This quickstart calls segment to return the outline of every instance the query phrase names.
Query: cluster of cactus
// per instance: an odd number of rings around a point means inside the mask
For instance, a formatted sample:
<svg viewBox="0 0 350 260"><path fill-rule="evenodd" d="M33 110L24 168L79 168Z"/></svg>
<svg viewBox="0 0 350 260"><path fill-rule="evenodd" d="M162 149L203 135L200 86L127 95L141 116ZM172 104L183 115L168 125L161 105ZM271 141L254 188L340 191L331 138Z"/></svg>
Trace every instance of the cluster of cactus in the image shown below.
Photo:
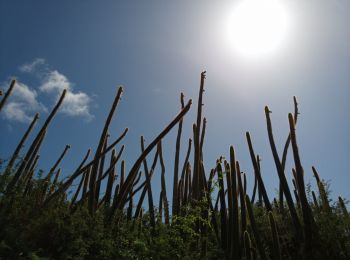
<svg viewBox="0 0 350 260"><path fill-rule="evenodd" d="M21 151L39 118L39 114L35 115L32 121L9 160L1 177L7 180L1 189L0 210L6 212L11 205L9 201L36 195L38 208L44 209L54 205L63 199L67 201L72 215L80 207L86 207L92 217L98 212L103 212L105 225L117 225L124 216L140 233L143 227L141 221L145 214L144 205L147 197L149 223L152 230L152 235L156 236L157 223L162 222L166 226L176 226L179 218L187 216L192 209L197 208L199 216L192 227L195 233L199 235L197 241L190 241L195 249L199 251L202 259L207 258L208 239L215 239L226 259L319 259L326 256L350 257L344 244L341 252L332 252L322 246L321 222L316 218L321 214L331 216L335 214L330 202L325 184L321 179L315 167L312 167L318 189L319 196L312 190L312 200L309 199L304 180L304 172L299 152L295 127L299 113L297 101L294 96L294 113L288 115L290 130L284 147L282 157L278 154L273 134L269 107L265 107L267 131L279 181L279 197L271 200L266 190L260 166L260 157L255 153L250 132L245 133L254 172L254 187L252 196L247 195L247 175L241 171L240 164L236 159L234 146L230 146L228 162L222 157L218 158L214 167L206 175L203 157L203 148L206 125L206 119L202 114L205 72L201 72L196 121L193 125L193 137L189 138L184 161L180 166L180 157L183 121L192 104L192 99L185 104L183 93L180 97L181 110L173 119L147 147L141 137L141 153L127 174L125 167L125 160L121 160L124 147L119 145L128 132L127 127L116 140L110 142L109 127L122 95L123 89L119 87L107 118L93 158L89 161L92 150L88 150L82 161L71 175L60 180L61 171L59 165L71 146L66 145L62 153L46 175L39 179L35 174L39 160L40 148L48 132L50 124L65 98L66 91L64 91L24 155L20 158ZM176 141L171 208L169 204L165 179L166 170L162 152L162 140L176 125L178 128ZM155 211L152 181L158 161L160 165L161 189L159 196L158 216ZM292 172L294 189L292 191L285 176L287 155L290 145L293 153L294 165ZM0 111L10 96L15 84L14 79L0 102ZM339 196L339 204L342 211L342 218L349 223L349 216L343 199ZM41 192L33 191L33 184L42 181ZM149 168L147 157L155 149L152 163ZM341 236L350 236L348 227ZM73 191L73 196L67 197L68 190ZM190 156L193 149L193 161L190 163ZM116 167L120 161L120 171ZM72 185L79 179L78 185ZM285 237L286 232L291 236Z"/></svg>

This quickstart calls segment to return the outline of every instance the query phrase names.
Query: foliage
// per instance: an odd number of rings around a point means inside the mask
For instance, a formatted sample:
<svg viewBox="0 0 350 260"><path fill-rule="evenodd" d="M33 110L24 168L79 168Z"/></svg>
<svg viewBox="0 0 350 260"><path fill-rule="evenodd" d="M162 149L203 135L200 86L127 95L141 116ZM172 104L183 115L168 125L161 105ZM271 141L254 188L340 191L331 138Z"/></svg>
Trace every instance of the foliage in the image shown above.
<svg viewBox="0 0 350 260"><path fill-rule="evenodd" d="M269 108L265 107L268 136L280 184L277 198L271 200L268 196L261 172L259 155L255 154L250 132L245 133L254 170L254 191L251 197L247 195L247 179L235 157L235 149L230 145L230 157L227 162L221 155L208 176L205 172L203 143L205 136L206 119L202 117L202 112L205 72L202 72L196 122L193 126L194 159L191 166L189 160L192 142L190 138L181 174L179 165L182 122L192 103L190 99L186 106L181 93L181 111L146 148L141 136L141 154L129 171L125 170L125 162L121 160L120 171L115 169L122 155L124 146L117 152L116 147L126 134L128 128L112 143L109 139L108 129L123 90L119 88L103 129L93 160L89 161L90 149L73 173L64 179L60 178L60 164L70 146L66 145L64 150L48 173L38 170L39 152L50 124L65 98L65 90L25 153L21 155L22 148L38 119L37 113L10 159L5 161L0 160L0 259L235 259L350 259L350 219L345 200L341 196L337 202L331 201L329 183L321 179L315 167L312 167L318 191L313 191L311 183L304 185L304 173L299 153L295 129L298 115L297 101L294 96L294 114L288 114L290 128L281 158L277 151L273 135ZM162 140L174 126L178 126L175 156L172 213L170 217L165 178L165 165L162 155ZM161 190L158 209L154 205L154 195L152 191L152 179L159 157L161 168ZM284 173L289 145L292 149L294 162L293 173L293 187L289 187ZM16 85L14 80L0 103L0 111ZM149 153L156 148L152 166L148 166ZM111 155L108 168L104 167L108 164L107 154ZM75 181L80 178L79 184L75 185ZM144 200L147 194L148 205Z"/></svg>

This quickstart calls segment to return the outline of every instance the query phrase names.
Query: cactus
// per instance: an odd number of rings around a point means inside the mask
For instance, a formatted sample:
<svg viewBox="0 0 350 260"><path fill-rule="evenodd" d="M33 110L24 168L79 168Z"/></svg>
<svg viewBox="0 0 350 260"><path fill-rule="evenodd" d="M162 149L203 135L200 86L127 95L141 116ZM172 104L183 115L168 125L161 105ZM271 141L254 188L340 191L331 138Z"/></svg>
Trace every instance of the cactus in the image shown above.
<svg viewBox="0 0 350 260"><path fill-rule="evenodd" d="M72 207L76 201L82 187L84 182L84 180L86 177L86 171L82 176L77 189L76 190L74 195L70 203L71 208Z"/></svg>
<svg viewBox="0 0 350 260"><path fill-rule="evenodd" d="M279 239L277 228L277 227L272 211L268 212L268 216L270 224L273 241L273 259L282 259L281 256L281 251Z"/></svg>
<svg viewBox="0 0 350 260"><path fill-rule="evenodd" d="M257 179L255 175L254 178L254 183L252 196L251 198L251 202L254 203L257 189ZM260 158L258 154L257 156L257 160L258 164L258 167L260 163L259 162ZM260 170L260 167L259 168Z"/></svg>
<svg viewBox="0 0 350 260"><path fill-rule="evenodd" d="M101 158L98 167L98 175L97 180L101 180L100 181L96 181L95 186L95 192L94 190L95 195L95 199L96 203L98 203L100 195L100 188L101 182L104 176L103 175L106 154L104 154ZM107 134L104 141L102 151L103 153L107 147L109 135L107 132ZM107 175L109 171L108 169L105 175L107 176Z"/></svg>
<svg viewBox="0 0 350 260"><path fill-rule="evenodd" d="M159 199L158 214L157 222L160 223L162 222L163 210L163 190L161 190L159 195Z"/></svg>
<svg viewBox="0 0 350 260"><path fill-rule="evenodd" d="M151 185L151 181L146 158L144 158L143 163L146 180L147 193L148 197L148 207L150 218L150 223L153 229L154 227L155 229L155 218L153 201L153 197ZM141 137L141 148L142 154L144 151L144 139L142 135ZM121 187L123 186L122 184Z"/></svg>
<svg viewBox="0 0 350 260"><path fill-rule="evenodd" d="M312 170L315 178L317 182L317 185L319 189L319 192L322 203L322 206L325 211L329 213L331 212L331 207L330 209L329 201L327 195L326 190L323 183L320 178L318 173L315 167L313 166L312 165Z"/></svg>
<svg viewBox="0 0 350 260"><path fill-rule="evenodd" d="M160 140L157 147L158 151L161 168L161 188L163 192L162 194L163 198L164 207L165 219L165 224L167 224L168 225L170 221L169 212L169 208L168 203L166 190L165 175L165 167L163 159L162 150L162 145Z"/></svg>
<svg viewBox="0 0 350 260"><path fill-rule="evenodd" d="M255 239L256 245L258 249L260 257L262 260L266 260L267 258L264 247L261 240L259 232L257 228L254 216L252 207L249 196L247 195L246 194L245 200L248 214L250 222L250 225L252 229L253 234Z"/></svg>
<svg viewBox="0 0 350 260"><path fill-rule="evenodd" d="M105 144L108 133L108 129L112 119L114 113L116 109L120 99L123 91L123 87L119 87L115 98L110 110L109 114L107 118L102 132L101 135L98 146L96 150L94 158L95 162L93 163L91 173L90 175L89 186L90 193L88 202L89 206L89 211L91 215L95 212L97 204L96 199L96 180L98 172L98 169L100 161L98 158L104 158L102 154L100 153L104 152L102 151L107 149L103 149Z"/></svg>
<svg viewBox="0 0 350 260"><path fill-rule="evenodd" d="M63 151L55 163L51 168L48 174L47 175L44 179L45 184L43 185L43 189L42 191L43 195L43 199L45 198L50 181L51 183L51 178L55 171L57 167L60 163L67 152L70 148L71 147L70 145L66 145ZM81 188L82 182L81 180L81 185L78 186ZM77 193L79 193L78 190ZM83 178L82 179L83 181Z"/></svg>
<svg viewBox="0 0 350 260"><path fill-rule="evenodd" d="M227 223L226 210L225 195L225 191L223 177L222 167L220 163L218 163L217 166L218 180L219 186L220 210L221 230L221 243L223 250L226 250L227 248Z"/></svg>
<svg viewBox="0 0 350 260"><path fill-rule="evenodd" d="M187 166L188 160L189 162L189 157L191 152L192 140L193 139L189 138L188 143L187 153L186 154L185 159L182 170L181 178L182 182L184 182L185 174Z"/></svg>
<svg viewBox="0 0 350 260"><path fill-rule="evenodd" d="M282 165L282 169L285 170L285 167L287 158L288 150L290 143L290 134L288 134L287 140L286 140L282 155L281 163ZM298 115L299 115L298 106L297 100L295 96L293 96L294 108L294 121L295 125L297 123ZM280 208L283 209L283 188L281 182L280 185L279 190Z"/></svg>
<svg viewBox="0 0 350 260"><path fill-rule="evenodd" d="M20 178L27 164L28 164L31 157L35 149L39 149L45 135L44 133L46 132L49 125L62 103L66 94L66 90L64 90L61 95L57 103L53 109L44 123L42 127L32 143L22 162L18 168L11 181L6 188L6 192L4 193L10 193Z"/></svg>
<svg viewBox="0 0 350 260"><path fill-rule="evenodd" d="M23 173L20 177L18 181L18 188L21 188L24 180L24 183L30 171L30 169L32 169L37 162L39 158L38 156L39 150L44 139L46 134L46 131L44 131L41 137L38 141L38 143L28 161L23 171Z"/></svg>
<svg viewBox="0 0 350 260"><path fill-rule="evenodd" d="M13 167L15 161L18 157L19 154L32 130L34 127L34 126L39 118L39 113L36 113L32 121L27 130L20 141L15 150L6 168L5 173L6 174L10 174Z"/></svg>
<svg viewBox="0 0 350 260"><path fill-rule="evenodd" d="M82 197L85 197L88 189L88 184L90 177L91 167L90 167L86 169L86 178L84 180L83 190L82 193Z"/></svg>
<svg viewBox="0 0 350 260"><path fill-rule="evenodd" d="M84 167L83 166L88 158L90 153L90 151L89 149L82 161L77 168L73 174L60 186L58 190L57 190L52 194L46 198L43 204L44 208L46 206L55 198L66 191L76 178L82 174L88 168L86 167L90 167L92 165L88 165Z"/></svg>
<svg viewBox="0 0 350 260"><path fill-rule="evenodd" d="M148 186L146 184L148 180L148 178L146 178L146 180L143 185L140 185L140 188L144 186L142 193L141 193L139 201L135 211L134 219L135 217L136 219L139 214L144 200L145 194L146 196ZM149 175L150 175L149 178L151 178L155 168L156 164L158 160L158 154L159 156L158 149L155 154L154 158ZM122 186L124 182L120 182L120 186ZM136 190L139 189L138 187Z"/></svg>
<svg viewBox="0 0 350 260"><path fill-rule="evenodd" d="M11 94L13 90L16 83L16 81L17 80L13 79L10 84L10 86L8 90L6 92L3 98L1 99L0 104L0 111L1 111L5 104L7 100Z"/></svg>
<svg viewBox="0 0 350 260"><path fill-rule="evenodd" d="M188 203L190 195L190 191L191 187L190 189L191 175L191 167L190 162L187 162L186 172L185 179L185 184L184 197L184 201L183 202L185 206Z"/></svg>
<svg viewBox="0 0 350 260"><path fill-rule="evenodd" d="M257 163L255 154L253 148L250 135L249 132L246 132L246 137L249 149L250 155L254 168L254 172L257 178L259 187L259 191L260 191L264 200L264 203L267 210L270 211L272 210L271 204L268 197L264 184L262 179L260 170Z"/></svg>
<svg viewBox="0 0 350 260"><path fill-rule="evenodd" d="M37 166L38 161L40 157L39 153L35 158L33 164L30 169L28 173L25 177L23 181L23 187L25 187L23 194L23 196L24 198L27 194L30 188L33 175L34 175L34 172ZM60 170L60 168L58 171L59 174Z"/></svg>
<svg viewBox="0 0 350 260"><path fill-rule="evenodd" d="M111 155L110 162L111 166L112 166L110 170L105 193L105 197L104 201L107 208L110 206L112 192L113 186L115 179L115 163L114 163L116 160L115 153L115 149L113 149Z"/></svg>
<svg viewBox="0 0 350 260"><path fill-rule="evenodd" d="M343 214L346 219L350 219L350 217L345 205L344 200L339 196L338 198L339 204Z"/></svg>
<svg viewBox="0 0 350 260"><path fill-rule="evenodd" d="M238 206L237 185L237 178L236 165L235 152L233 146L230 146L230 171L232 194L232 207L233 213L232 226L233 224L232 230L233 234L232 235L232 258L235 259L239 259L240 240L239 229L239 210ZM241 202L242 204L242 199Z"/></svg>
<svg viewBox="0 0 350 260"><path fill-rule="evenodd" d="M179 210L179 205L177 204L178 200L178 188L177 186L178 182L179 162L179 157L181 144L181 140L182 128L183 120L182 118L179 122L177 135L176 142L176 146L174 168L173 188L173 196L172 209L172 213L173 215L177 215ZM185 108L184 107L184 95L185 94L181 93L180 98L181 105L181 109Z"/></svg>
<svg viewBox="0 0 350 260"><path fill-rule="evenodd" d="M125 181L125 182L121 188L120 186L120 193L117 198L117 209L122 208L124 205L126 197L128 193L127 191L129 190L136 176L138 170L141 164L144 159L152 150L162 138L168 134L168 133L181 119L189 110L191 106L193 100L189 100L186 106L180 112L164 129L148 146L135 162L133 166L129 172L128 176Z"/></svg>
<svg viewBox="0 0 350 260"><path fill-rule="evenodd" d="M228 215L228 230L233 230L234 222L234 215L233 202L232 185L231 180L232 180L230 168L229 164L225 161L225 171L226 175L227 191L228 189L227 196L227 204L229 214ZM234 234L232 232L228 232L228 250L230 255L232 255L232 245L233 237L232 237Z"/></svg>
<svg viewBox="0 0 350 260"><path fill-rule="evenodd" d="M236 171L238 183L239 193L240 202L241 224L241 231L240 240L243 241L244 239L244 233L243 231L247 229L247 225L246 208L246 197L244 196L244 192L242 182L240 167L240 165L238 161L236 161ZM240 250L239 255L243 254L242 253Z"/></svg>
<svg viewBox="0 0 350 260"><path fill-rule="evenodd" d="M280 159L275 146L269 108L265 107L268 136L280 184L279 203L275 197L272 206L268 197L261 174L260 157L254 152L249 132L246 133L250 157L253 165L255 182L251 199L246 194L250 175L241 172L240 165L236 160L234 148L230 146L230 162L222 156L207 177L204 161L203 149L207 121L202 116L202 105L205 76L202 72L196 122L193 126L194 163L192 169L189 159L193 139L189 140L180 178L179 168L183 118L190 109L191 100L185 105L181 94L181 111L146 148L141 136L141 153L127 174L124 159L120 165L120 172L116 175L117 163L123 154L124 144L116 154L116 145L124 138L128 129L115 141L107 143L108 129L119 99L118 92L106 121L93 159L88 161L89 151L75 171L66 179L57 184L60 170L56 171L68 148L60 156L44 179L37 179L34 175L39 158L39 152L50 122L59 107L59 102L55 107L41 129L25 155L25 159L15 171L13 178L17 178L11 188L7 185L8 193L4 193L0 201L0 209L10 210L12 204L5 201L9 194L11 203L17 198L25 201L33 197L40 213L44 210L50 210L56 206L68 205L68 217L73 217L77 209L89 210L93 221L102 214L104 227L120 235L119 231L136 232L140 241L147 239L145 246L149 246L159 234L161 239L166 238L161 232L180 233L183 242L189 242L191 248L198 258L204 259L212 257L209 253L212 246L221 246L227 259L258 259L266 259L267 255L276 259L286 258L295 259L316 257L317 249L321 255L325 249L318 247L319 237L315 219L320 223L324 220L318 216L323 212L317 207L328 208L329 204L324 185L321 181L315 168L313 170L320 192L320 200L312 193L314 207L310 207L306 197L303 172L296 140L295 123L298 114L296 100L294 116L289 115L290 132ZM165 178L166 171L162 153L162 141L172 128L178 126L177 132L174 169L174 183L172 189L173 221L170 225L170 217ZM285 177L285 167L288 148L291 143L295 167L293 174L294 194L297 202L295 205ZM160 164L161 190L159 196L159 215L154 216L152 185L152 178L159 160ZM20 150L38 118L34 118L12 156L12 164L6 166L11 170ZM341 219L350 218L343 201L340 197L338 210L328 211L333 214L338 214L342 209ZM143 207L145 195L149 195L147 212L150 217L150 224L143 221ZM266 234L266 228L258 226L266 212L269 221L271 234ZM219 189L216 202L211 198L216 191L215 174L218 180ZM181 220L190 220L190 226L183 231L183 224ZM153 151L154 155L151 167L148 167L149 155ZM51 186L45 186L42 195L39 191L44 180ZM105 158L111 150L109 166L105 165ZM98 192L106 180L105 195ZM254 204L256 195L264 203ZM304 250L302 257L296 249L300 247ZM275 217L282 220L277 228ZM68 190L73 192L73 197L67 196ZM80 177L78 186L72 184ZM288 207L283 209L284 197ZM302 212L302 220L296 213ZM51 182L54 172L56 178ZM138 198L134 213L134 204ZM121 177L117 183L116 176ZM332 255L337 251L332 249ZM345 244L338 247L345 248ZM267 245L272 248L266 250ZM145 222L148 226L142 227ZM6 207L1 206L6 202ZM100 212L95 216L96 211Z"/></svg>
<svg viewBox="0 0 350 260"><path fill-rule="evenodd" d="M313 230L315 226L314 220L312 214L306 195L304 181L304 174L300 159L299 152L296 139L295 125L294 120L292 114L289 113L288 117L289 121L290 129L291 142L293 151L293 156L295 165L296 179L298 191L299 198L303 215L304 225L305 245L303 254L305 258L310 257L310 249L312 246L311 244L314 238L313 236L316 230Z"/></svg>
<svg viewBox="0 0 350 260"><path fill-rule="evenodd" d="M129 200L129 203L127 211L127 220L130 221L131 221L132 217L133 203L133 197L131 196ZM130 191L130 195L132 192L132 188Z"/></svg>
<svg viewBox="0 0 350 260"><path fill-rule="evenodd" d="M45 180L49 180L51 179L51 175L53 174L57 167L60 163L65 155L66 155L67 151L71 148L71 146L67 144L64 149L63 151L55 163L51 168L46 178L45 179Z"/></svg>
<svg viewBox="0 0 350 260"><path fill-rule="evenodd" d="M312 196L314 204L314 205L318 210L319 208L319 207L317 199L314 191L312 191Z"/></svg>
<svg viewBox="0 0 350 260"><path fill-rule="evenodd" d="M272 129L272 125L270 117L271 112L267 106L265 108L265 112L267 125L267 129L271 148L275 163L275 164L283 193L285 195L290 214L297 234L300 234L301 230L301 225L296 211L290 190L286 179L284 171L284 167L281 162L277 151L273 135ZM283 203L281 208L282 210L283 208Z"/></svg>
<svg viewBox="0 0 350 260"><path fill-rule="evenodd" d="M245 254L246 260L252 260L251 243L250 237L248 232L246 231L244 231L244 242Z"/></svg>
<svg viewBox="0 0 350 260"><path fill-rule="evenodd" d="M200 165L201 160L200 145L201 128L202 118L202 112L204 87L205 75L205 71L201 73L200 87L199 90L197 109L197 117L196 124L193 125L194 135L193 139L194 141L194 153L193 174L193 193L192 198L195 200L200 200L200 195L201 191L199 190L200 188L199 177L200 179L200 170L201 172Z"/></svg>

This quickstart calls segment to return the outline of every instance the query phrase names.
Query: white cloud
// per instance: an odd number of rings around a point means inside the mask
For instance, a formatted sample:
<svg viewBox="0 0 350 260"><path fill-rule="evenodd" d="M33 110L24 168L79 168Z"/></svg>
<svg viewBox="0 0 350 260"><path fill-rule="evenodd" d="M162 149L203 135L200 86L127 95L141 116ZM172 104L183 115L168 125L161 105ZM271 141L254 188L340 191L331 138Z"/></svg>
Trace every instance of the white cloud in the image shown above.
<svg viewBox="0 0 350 260"><path fill-rule="evenodd" d="M52 71L50 71L45 78L43 84L38 88L42 91L48 93L50 93L54 91L62 92L65 89L70 90L71 88L71 84L66 77L66 76L60 73L56 70Z"/></svg>
<svg viewBox="0 0 350 260"><path fill-rule="evenodd" d="M89 105L91 101L91 98L85 93L81 92L75 93L68 91L65 97L62 108L62 112L68 114L66 115L75 116L83 116L88 120L90 120L94 117L90 114L89 109Z"/></svg>
<svg viewBox="0 0 350 260"><path fill-rule="evenodd" d="M72 117L81 117L89 121L93 118L90 112L90 107L92 100L89 95L81 91L73 92L73 85L65 75L56 70L50 70L44 58L37 58L31 62L26 63L19 67L19 70L36 76L41 81L37 91L20 82L17 82L9 101L5 106L3 116L7 119L22 122L29 122L35 112L47 112L47 108L43 104L38 101L38 96L42 99L41 95L44 94L53 96L53 100L57 101L65 88L67 92L60 111L62 113Z"/></svg>
<svg viewBox="0 0 350 260"><path fill-rule="evenodd" d="M30 63L26 63L19 67L19 70L22 72L32 73L37 70L38 67L42 65L46 65L45 59L41 58L36 58L35 60Z"/></svg>
<svg viewBox="0 0 350 260"><path fill-rule="evenodd" d="M4 115L6 119L14 121L18 121L21 122L26 123L31 121L31 117L28 115L25 106L24 107L23 103L13 102L9 102L4 108Z"/></svg>
<svg viewBox="0 0 350 260"><path fill-rule="evenodd" d="M47 108L41 103L37 99L38 94L35 90L31 89L26 85L22 83L17 81L12 93L7 104L5 104L3 114L4 117L9 120L21 122L30 122L35 112L47 112Z"/></svg>
<svg viewBox="0 0 350 260"><path fill-rule="evenodd" d="M16 84L15 88L14 88L12 93L12 97L16 98L16 99L24 102L28 105L33 109L37 109L41 107L42 106L37 100L37 93L36 91L31 89L26 85L22 83L17 81Z"/></svg>
<svg viewBox="0 0 350 260"><path fill-rule="evenodd" d="M80 91L76 93L73 90L72 84L67 78L67 77L56 70L47 73L42 84L39 88L40 91L51 94L51 93L56 95L56 99L58 99L64 89L67 89L67 93L62 105L61 112L67 115L72 116L81 116L90 121L94 117L90 113L90 108L91 98L85 93Z"/></svg>

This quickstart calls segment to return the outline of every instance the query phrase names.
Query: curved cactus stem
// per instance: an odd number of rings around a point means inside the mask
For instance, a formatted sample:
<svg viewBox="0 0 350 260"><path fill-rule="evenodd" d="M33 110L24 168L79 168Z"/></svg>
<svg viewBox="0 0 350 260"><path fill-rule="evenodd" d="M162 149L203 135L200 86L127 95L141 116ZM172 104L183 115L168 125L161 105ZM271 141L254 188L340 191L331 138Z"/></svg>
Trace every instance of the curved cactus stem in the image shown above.
<svg viewBox="0 0 350 260"><path fill-rule="evenodd" d="M67 90L65 89L62 93L57 103L49 115L36 137L32 143L21 164L20 165L11 181L6 188L6 192L4 193L10 193L23 173L23 171L29 162L30 158L31 158L33 153L37 146L40 146L42 142L41 138L43 138L44 134L44 132L46 132L49 125L62 103L65 97Z"/></svg>
<svg viewBox="0 0 350 260"><path fill-rule="evenodd" d="M254 170L254 172L256 176L258 181L259 189L262 195L266 209L269 211L273 210L272 209L271 204L268 197L265 187L265 186L262 179L260 170L257 163L255 154L253 148L250 135L249 132L246 132L246 137L249 149L251 159L253 164Z"/></svg>
<svg viewBox="0 0 350 260"><path fill-rule="evenodd" d="M3 98L1 99L0 104L0 111L1 111L5 104L7 100L11 94L13 90L16 83L16 81L17 80L13 79L10 84L10 86L8 90L6 92Z"/></svg>
<svg viewBox="0 0 350 260"><path fill-rule="evenodd" d="M18 157L19 154L32 130L34 127L34 126L39 118L39 113L36 113L32 121L27 130L20 141L15 150L5 170L5 174L10 174L15 161Z"/></svg>
<svg viewBox="0 0 350 260"><path fill-rule="evenodd" d="M290 190L285 175L283 166L279 158L273 135L272 125L270 115L271 112L267 106L265 108L265 114L266 118L268 135L271 148L275 164L282 189L283 193L284 193L291 217L292 217L293 225L295 229L298 236L300 236L301 232L301 225L296 211ZM283 209L282 207L281 210Z"/></svg>

